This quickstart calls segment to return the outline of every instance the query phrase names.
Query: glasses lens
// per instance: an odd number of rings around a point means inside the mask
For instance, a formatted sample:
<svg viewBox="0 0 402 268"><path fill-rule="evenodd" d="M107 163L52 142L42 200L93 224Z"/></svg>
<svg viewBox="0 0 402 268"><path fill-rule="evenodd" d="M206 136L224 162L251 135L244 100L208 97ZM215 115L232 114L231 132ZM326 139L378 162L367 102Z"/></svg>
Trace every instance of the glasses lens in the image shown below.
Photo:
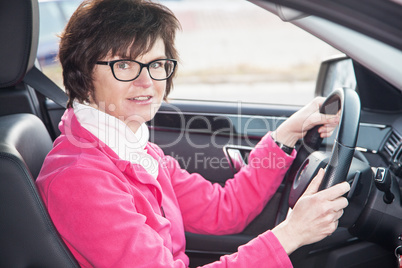
<svg viewBox="0 0 402 268"><path fill-rule="evenodd" d="M174 62L170 60L164 59L160 60L158 60L154 61L149 64L149 69L150 75L153 79L158 80L163 80L169 78L172 74L174 70L175 66Z"/></svg>
<svg viewBox="0 0 402 268"><path fill-rule="evenodd" d="M131 61L117 61L113 66L113 71L115 75L116 78L120 80L126 81L134 79L138 74L140 70L140 66L137 62Z"/></svg>
<svg viewBox="0 0 402 268"><path fill-rule="evenodd" d="M126 60L122 60L120 61L116 61L113 65L113 71L115 76L118 80L125 81L131 81L136 78L139 74L141 70L141 66L138 62ZM152 79L157 80L164 80L170 77L174 71L175 67L175 62L171 60L163 59L159 60L156 60L149 63L149 73Z"/></svg>

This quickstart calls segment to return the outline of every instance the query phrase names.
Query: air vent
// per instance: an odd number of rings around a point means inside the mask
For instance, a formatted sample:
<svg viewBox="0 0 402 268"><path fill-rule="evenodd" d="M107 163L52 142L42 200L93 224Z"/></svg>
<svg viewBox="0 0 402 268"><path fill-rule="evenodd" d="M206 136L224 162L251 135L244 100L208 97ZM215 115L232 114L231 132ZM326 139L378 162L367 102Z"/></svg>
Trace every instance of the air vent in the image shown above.
<svg viewBox="0 0 402 268"><path fill-rule="evenodd" d="M395 175L401 178L402 176L402 143L401 143L398 148L394 155L393 164L392 162L391 167Z"/></svg>
<svg viewBox="0 0 402 268"><path fill-rule="evenodd" d="M394 155L394 162L399 164L400 166L402 163L402 145L401 143Z"/></svg>
<svg viewBox="0 0 402 268"><path fill-rule="evenodd" d="M389 137L385 143L383 149L384 156L390 161L393 157L398 147L402 142L402 137L397 133L393 131L392 131Z"/></svg>

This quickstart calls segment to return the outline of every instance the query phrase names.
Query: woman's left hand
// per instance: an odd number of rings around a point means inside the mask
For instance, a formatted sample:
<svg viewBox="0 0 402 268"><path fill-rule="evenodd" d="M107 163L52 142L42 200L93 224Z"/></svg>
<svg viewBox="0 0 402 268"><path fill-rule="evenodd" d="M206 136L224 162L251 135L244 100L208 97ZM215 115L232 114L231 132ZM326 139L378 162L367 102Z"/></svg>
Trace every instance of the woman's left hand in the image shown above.
<svg viewBox="0 0 402 268"><path fill-rule="evenodd" d="M326 98L321 97L317 97L312 101L301 109L295 113L279 126L272 134L272 135L277 141L290 147L294 147L296 143L299 139L303 138L307 131L311 129L317 125L322 125L319 129L320 136L323 138L331 136L334 130L339 123L340 118L339 113L335 115L329 115L320 113L319 110Z"/></svg>

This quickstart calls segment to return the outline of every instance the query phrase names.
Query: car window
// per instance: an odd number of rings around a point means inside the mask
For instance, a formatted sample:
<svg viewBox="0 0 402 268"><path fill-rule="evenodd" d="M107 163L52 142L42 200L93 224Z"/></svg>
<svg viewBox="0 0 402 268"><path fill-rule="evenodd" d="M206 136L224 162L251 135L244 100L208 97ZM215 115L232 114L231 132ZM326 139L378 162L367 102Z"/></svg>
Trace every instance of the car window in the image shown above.
<svg viewBox="0 0 402 268"><path fill-rule="evenodd" d="M57 55L58 47L58 39L57 35L63 28L66 22L64 16L58 6L58 2L41 2L39 6L40 22L39 35L38 58L41 66L46 66L54 64L55 56Z"/></svg>
<svg viewBox="0 0 402 268"><path fill-rule="evenodd" d="M340 53L335 49L309 34L290 24L282 22L279 18L247 1L241 0L208 0L204 1L190 0L160 1L174 12L182 24L182 31L178 33L176 42L180 57L179 67L170 99L221 101L303 105L314 97L316 79L321 61ZM43 64L41 69L61 86L60 66Z"/></svg>
<svg viewBox="0 0 402 268"><path fill-rule="evenodd" d="M60 10L57 2L44 2L40 4L40 17L41 21L40 26L40 42L54 41L57 39L56 34L60 32L63 28L65 24L65 20L63 15Z"/></svg>
<svg viewBox="0 0 402 268"><path fill-rule="evenodd" d="M59 3L63 11L66 18L68 19L74 12L77 8L80 2L78 1L63 1Z"/></svg>
<svg viewBox="0 0 402 268"><path fill-rule="evenodd" d="M57 55L59 47L59 39L58 35L62 32L68 20L80 3L78 0L43 0L39 2L39 15L40 17L39 40L37 57L43 72L47 75L57 84L63 89L62 75L61 72L62 72L60 64L57 59Z"/></svg>

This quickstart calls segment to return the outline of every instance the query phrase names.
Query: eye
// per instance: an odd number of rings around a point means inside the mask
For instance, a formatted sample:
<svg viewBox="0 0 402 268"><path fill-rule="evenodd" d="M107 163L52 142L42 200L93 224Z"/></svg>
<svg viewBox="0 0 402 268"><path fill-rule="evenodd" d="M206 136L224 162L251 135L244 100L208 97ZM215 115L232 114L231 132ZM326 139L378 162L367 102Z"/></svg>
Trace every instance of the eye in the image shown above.
<svg viewBox="0 0 402 268"><path fill-rule="evenodd" d="M154 69L163 68L164 66L164 61L155 61L150 64L150 68Z"/></svg>
<svg viewBox="0 0 402 268"><path fill-rule="evenodd" d="M128 61L119 61L121 62L117 62L115 65L115 69L116 68L119 70L127 70L131 68L132 67L132 63Z"/></svg>

